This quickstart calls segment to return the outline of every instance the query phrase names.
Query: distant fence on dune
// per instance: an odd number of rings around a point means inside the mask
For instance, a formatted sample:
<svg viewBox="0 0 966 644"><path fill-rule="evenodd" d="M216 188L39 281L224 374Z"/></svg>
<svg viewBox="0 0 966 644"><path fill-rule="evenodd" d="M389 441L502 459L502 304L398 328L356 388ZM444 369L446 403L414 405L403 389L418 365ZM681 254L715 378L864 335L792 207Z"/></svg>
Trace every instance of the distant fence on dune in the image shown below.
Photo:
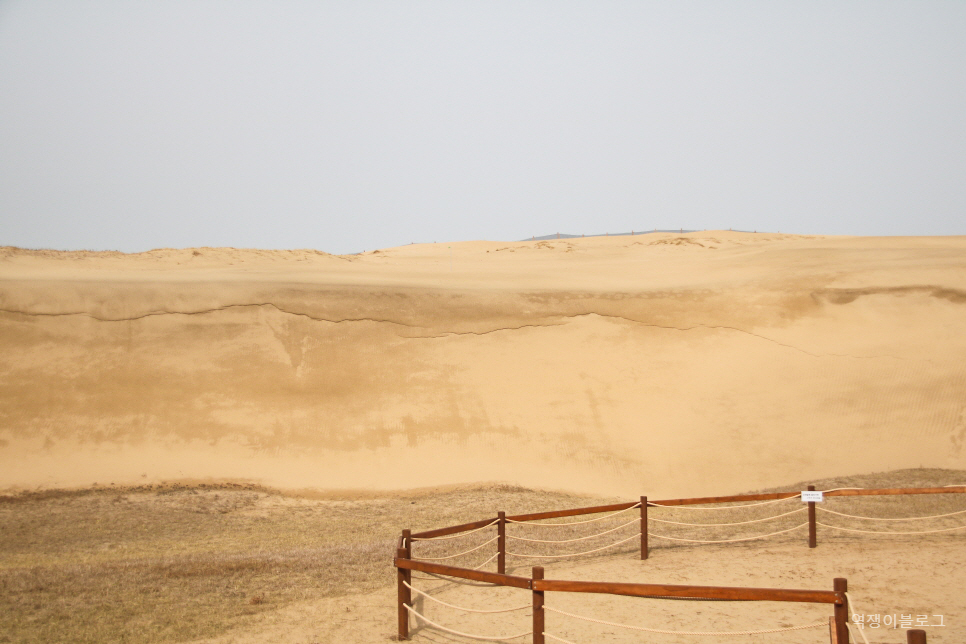
<svg viewBox="0 0 966 644"><path fill-rule="evenodd" d="M919 517L877 517L857 515L824 508L826 498L843 497L966 494L966 485L941 487L872 489L845 488L817 491L810 485L806 491L675 499L651 501L645 496L634 502L507 516L505 512L478 521L414 533L403 529L396 551L398 638L409 639L410 618L444 632L483 641L509 641L530 637L533 644L546 644L546 640L575 644L546 630L547 612L593 623L651 633L703 636L750 635L828 627L831 644L848 644L852 628L846 578L834 578L832 590L806 590L554 580L545 578L543 566L533 566L530 578L507 574L507 558L549 560L583 557L633 543L642 560L649 558L650 539L695 544L722 544L753 541L791 533L807 527L807 546L818 547L818 527L847 534L918 535L966 531L966 509ZM833 604L833 614L828 621L797 626L726 632L677 631L614 623L544 606L544 599L547 592L594 593L665 599L802 602ZM444 602L412 586L414 570L431 576L424 579L452 580L529 590L533 599L526 605L491 610L469 609ZM453 609L474 613L505 613L532 610L532 630L514 635L474 635L444 626L417 612L413 605L413 593ZM683 526L688 530L755 525L794 516L804 512L805 520L791 527L738 538L698 539L653 532L650 526ZM751 520L706 523L665 519L669 510L724 511L755 508L783 510L781 503L801 498L803 507ZM818 521L818 512L835 518L875 523L950 521L964 520L962 524L922 530L877 530L853 528ZM619 521L619 525L603 524L603 530L570 538L552 538L554 529L574 534L597 522ZM919 628L906 631L908 644L926 644L925 632ZM449 563L470 556L487 558L473 567L459 567ZM449 552L462 538L475 534L483 541L470 547L458 546L457 552ZM551 528L551 534L525 532L524 528ZM600 514L594 518L562 522L554 520ZM428 551L414 556L414 545L424 543ZM607 536L610 540L603 545L588 541ZM495 561L496 571L482 570ZM579 549L575 552L560 552L560 548ZM862 628L857 633L867 642ZM519 533L509 535L508 527Z"/></svg>

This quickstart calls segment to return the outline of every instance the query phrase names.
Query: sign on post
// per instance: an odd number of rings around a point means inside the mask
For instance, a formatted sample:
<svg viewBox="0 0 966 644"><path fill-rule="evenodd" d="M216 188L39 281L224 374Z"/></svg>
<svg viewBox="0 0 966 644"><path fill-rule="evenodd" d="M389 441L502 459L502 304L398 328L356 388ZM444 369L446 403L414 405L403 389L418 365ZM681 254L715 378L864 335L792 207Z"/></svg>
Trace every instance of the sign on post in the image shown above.
<svg viewBox="0 0 966 644"><path fill-rule="evenodd" d="M801 496L802 502L823 502L823 491L801 491Z"/></svg>

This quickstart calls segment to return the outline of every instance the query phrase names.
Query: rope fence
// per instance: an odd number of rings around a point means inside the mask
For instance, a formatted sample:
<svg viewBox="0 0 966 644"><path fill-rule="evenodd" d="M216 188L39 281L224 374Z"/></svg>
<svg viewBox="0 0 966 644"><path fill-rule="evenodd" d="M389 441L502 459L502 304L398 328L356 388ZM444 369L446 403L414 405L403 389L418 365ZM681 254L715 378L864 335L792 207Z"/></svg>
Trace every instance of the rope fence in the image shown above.
<svg viewBox="0 0 966 644"><path fill-rule="evenodd" d="M534 523L526 521L521 521L510 519L506 519L507 523L522 524L535 527L563 527L596 522L608 519L626 512L641 506L641 503L636 503L627 508L598 518L586 520L570 522L550 523Z"/></svg>
<svg viewBox="0 0 966 644"><path fill-rule="evenodd" d="M611 529L591 535L571 539L557 540L545 540L519 537L507 535L507 538L514 540L538 543L567 543L585 540L608 534L628 526L640 523L640 518L636 518L631 521Z"/></svg>
<svg viewBox="0 0 966 644"><path fill-rule="evenodd" d="M812 624L780 628L734 631L686 631L657 629L618 623L583 616L545 606L544 610L577 619L593 623L651 633L675 635L706 636L754 635L802 630L829 626L827 621Z"/></svg>
<svg viewBox="0 0 966 644"><path fill-rule="evenodd" d="M434 597L425 592L418 589L412 586L408 583L404 582L406 586L412 591L434 602L449 608L471 613L494 614L512 612L532 608L529 604L524 605L511 608L501 609L472 609L451 604Z"/></svg>
<svg viewBox="0 0 966 644"><path fill-rule="evenodd" d="M766 501L758 503L750 503L746 504L720 507L692 507L688 505L666 505L656 502L650 502L651 507L658 507L694 510L721 510L742 509L759 506L768 505L800 497L800 493L795 495L773 500Z"/></svg>
<svg viewBox="0 0 966 644"><path fill-rule="evenodd" d="M732 543L762 539L767 538L792 531L810 525L806 522L790 528L762 535L758 535L744 538L715 540L702 540L679 538L670 537L649 532L648 535L667 540L683 542L712 544L719 543Z"/></svg>
<svg viewBox="0 0 966 644"><path fill-rule="evenodd" d="M966 509L954 512L937 515L918 517L889 518L879 517L871 517L854 515L838 512L824 508L817 508L819 511L835 515L856 519L879 521L905 521L926 520L947 517L966 513Z"/></svg>
<svg viewBox="0 0 966 644"><path fill-rule="evenodd" d="M940 529L921 531L876 531L853 529L821 523L817 521L817 525L828 528L847 532L869 534L902 535L914 535L938 533L966 529L966 525Z"/></svg>
<svg viewBox="0 0 966 644"><path fill-rule="evenodd" d="M507 641L521 638L532 634L532 631L510 636L486 636L466 633L445 627L427 618L408 605L405 605L406 610L420 620L442 631L459 636L485 641Z"/></svg>
<svg viewBox="0 0 966 644"><path fill-rule="evenodd" d="M767 521L773 520L798 513L805 512L808 508L801 508L785 513L763 518L737 522L715 523L708 524L704 523L696 523L680 522L651 518L650 520L654 522L678 525L705 527L727 526L742 525Z"/></svg>
<svg viewBox="0 0 966 644"><path fill-rule="evenodd" d="M544 632L543 634L544 636L560 642L564 644L575 644L567 640L559 637L550 633Z"/></svg>
<svg viewBox="0 0 966 644"><path fill-rule="evenodd" d="M457 533L452 535L448 535L433 537L425 537L423 538L413 537L411 541L433 541L444 540L462 537L475 533L497 524L498 519L494 519L493 521L479 528Z"/></svg>
<svg viewBox="0 0 966 644"><path fill-rule="evenodd" d="M423 559L433 561L438 561L451 559L466 555L478 550L491 543L498 540L500 537L494 537L470 549L455 554L439 557L420 556L420 559Z"/></svg>
<svg viewBox="0 0 966 644"><path fill-rule="evenodd" d="M783 589L654 585L607 582L574 582L543 580L543 567L533 566L531 579L507 574L506 558L553 560L580 557L600 553L639 539L641 560L648 559L650 538L687 544L725 544L762 540L808 528L808 547L817 547L817 529L869 535L925 535L966 530L966 525L948 525L952 519L966 514L966 509L942 511L942 505L931 505L941 511L929 515L910 517L869 516L875 512L858 514L825 508L822 504L835 497L861 497L921 494L942 495L966 493L966 485L926 488L871 489L847 487L816 491L812 485L805 491L650 501L644 496L637 502L510 516L501 511L496 518L416 533L404 529L395 560L398 580L399 639L408 639L411 619L452 635L484 641L512 641L532 635L533 644L545 644L545 638L567 644L573 643L544 629L545 612L610 627L674 636L746 636L812 629L829 625L833 644L848 644L851 631L846 579L835 579L834 591L795 591ZM729 631L690 631L665 629L617 623L544 606L544 593L560 591L699 601L745 601L750 600L834 603L834 616L827 622L770 628ZM414 594L451 610L477 614L505 614L532 608L533 630L513 636L476 635L446 627L417 612L412 603ZM473 609L449 603L411 585L414 578L480 587L512 587L530 590L534 605L520 605L508 608ZM775 506L775 514L722 522L678 521L674 510L738 511L770 507L797 498L804 506L786 512ZM846 520L881 522L943 521L930 530L867 530L817 521L818 511ZM581 552L537 552L540 547L580 543L612 535L636 525L631 535ZM498 534L466 550L448 554L438 549L451 541L495 527ZM743 535L740 528L766 522L784 520L807 511L808 521L762 534ZM472 554L496 542L497 551L473 568L457 567L444 562ZM590 534L580 534L583 526L619 517L637 510L641 516ZM516 531L531 527L564 529L561 538L537 538L524 534L508 534L509 527ZM412 554L416 542L439 542L437 547L428 545L433 556ZM923 631L909 631L910 643L925 644ZM650 522L666 525L671 534L654 533L649 528ZM719 530L708 535L725 538L693 538L707 530ZM507 541L517 542L524 551L507 549ZM496 560L496 573L482 570ZM559 521L584 515L597 515L587 519ZM412 575L418 570L429 577Z"/></svg>
<svg viewBox="0 0 966 644"><path fill-rule="evenodd" d="M491 562L498 557L500 553L496 552L490 557L486 560L477 566L471 569L478 570L482 568Z"/></svg>
<svg viewBox="0 0 966 644"><path fill-rule="evenodd" d="M632 540L641 538L636 534L630 537L614 543L598 548L577 553L570 553L555 555L546 555L530 554L507 552L508 555L529 558L562 558L586 555L602 551L622 544Z"/></svg>
<svg viewBox="0 0 966 644"><path fill-rule="evenodd" d="M849 593L845 593L846 601L849 615L857 615L853 607L853 603L851 597ZM869 641L866 636L863 629L858 629L862 639L866 643L864 644L869 644ZM845 623L848 628L854 639L854 632L850 623L851 619Z"/></svg>

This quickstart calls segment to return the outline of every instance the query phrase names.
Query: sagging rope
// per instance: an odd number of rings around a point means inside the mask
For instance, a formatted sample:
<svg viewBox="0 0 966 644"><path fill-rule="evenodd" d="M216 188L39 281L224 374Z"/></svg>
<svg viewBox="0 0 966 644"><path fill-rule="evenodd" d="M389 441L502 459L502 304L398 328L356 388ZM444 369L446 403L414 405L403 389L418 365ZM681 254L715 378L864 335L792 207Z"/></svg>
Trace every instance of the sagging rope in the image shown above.
<svg viewBox="0 0 966 644"><path fill-rule="evenodd" d="M767 521L776 519L801 512L806 511L808 507L804 507L786 513L764 518L738 522L720 523L713 523L709 524L701 523L696 523L678 522L653 518L649 516L649 521L678 525L695 526L704 527L740 525Z"/></svg>
<svg viewBox="0 0 966 644"><path fill-rule="evenodd" d="M856 533L873 534L898 535L907 535L926 534L944 532L966 529L966 525L948 528L922 531L872 531L846 528L822 523L816 521L816 525L822 526L827 528Z"/></svg>
<svg viewBox="0 0 966 644"><path fill-rule="evenodd" d="M920 517L895 518L868 517L864 516L852 515L826 509L827 508L817 507L820 511L840 516L856 519L879 521L906 521L923 520L939 518L951 516L966 513L966 510L962 510L945 514Z"/></svg>
<svg viewBox="0 0 966 644"><path fill-rule="evenodd" d="M447 607L454 609L472 613L482 613L491 614L511 612L532 608L532 604L528 604L512 608L492 610L472 609L458 606L450 604L432 596L423 591L412 586L403 580L404 585L411 590L432 601Z"/></svg>
<svg viewBox="0 0 966 644"><path fill-rule="evenodd" d="M492 561L499 556L500 552L496 552L490 557L486 560L477 566L470 570L478 570Z"/></svg>
<svg viewBox="0 0 966 644"><path fill-rule="evenodd" d="M557 523L536 523L528 521L518 521L506 519L507 523L522 524L537 527L557 527L584 524L595 522L607 519L640 507L640 502L622 510L600 517L592 519L580 521Z"/></svg>
<svg viewBox="0 0 966 644"><path fill-rule="evenodd" d="M429 577L420 576L415 574L411 575L412 579L416 579L428 581L442 581L447 583L451 583L476 587L484 587L488 588L497 587L504 587L505 584L485 582L473 582L456 577L446 576L435 573L428 572ZM443 587L445 583L432 589Z"/></svg>
<svg viewBox="0 0 966 644"><path fill-rule="evenodd" d="M484 561L475 567L471 568L471 570L479 570L499 556L499 552L496 552ZM419 579L432 581L435 578L431 577L423 577L416 575L411 575L415 579ZM479 585L491 586L500 585L498 584L481 584ZM438 579L446 579L445 577L437 576ZM470 585L478 585L476 584L467 584Z"/></svg>
<svg viewBox="0 0 966 644"><path fill-rule="evenodd" d="M740 631L684 631L655 629L606 621L570 613L565 611L544 606L544 610L568 616L574 618L603 625L618 627L634 630L660 634L681 635L706 636L749 635L753 635L774 633L808 629L829 626L827 621L806 625L769 629L763 629Z"/></svg>
<svg viewBox="0 0 966 644"><path fill-rule="evenodd" d="M725 510L747 508L772 504L785 501L792 499L798 498L802 495L798 493L793 496L756 503L752 503L743 505L738 505L718 507L696 507L688 505L665 505L652 502L648 502L649 506L674 509L701 510Z"/></svg>
<svg viewBox="0 0 966 644"><path fill-rule="evenodd" d="M509 555L528 558L560 558L580 556L597 552L611 548L631 540L640 538L640 534L635 534L626 539L613 543L609 545L594 549L577 553L573 553L556 555L544 555L528 554L508 552L505 554Z"/></svg>
<svg viewBox="0 0 966 644"><path fill-rule="evenodd" d="M411 541L415 542L418 541L428 541L443 540L461 537L483 530L498 523L499 519L494 519L492 522L479 528L451 535L423 538L411 537Z"/></svg>
<svg viewBox="0 0 966 644"><path fill-rule="evenodd" d="M560 642L564 644L574 644L574 643L554 635L550 633L544 632L543 634L544 636L555 640Z"/></svg>
<svg viewBox="0 0 966 644"><path fill-rule="evenodd" d="M406 604L402 604L410 613L432 626L443 631L456 635L473 639L488 641L506 641L521 638L532 634L532 631L511 636L484 636L465 633L448 628L430 620L418 612L413 608Z"/></svg>
<svg viewBox="0 0 966 644"><path fill-rule="evenodd" d="M485 546L497 540L500 536L496 536L489 540L478 545L478 546L462 552L442 557L430 557L419 555L418 557L414 555L413 558L423 560L437 561L450 559L465 555L480 549Z"/></svg>
<svg viewBox="0 0 966 644"><path fill-rule="evenodd" d="M855 638L854 632L850 624L851 616L856 614L852 606L852 602L848 592L845 592L846 602L850 618L850 619L845 622L847 627L852 636L854 640ZM864 633L864 629L858 629L861 636L865 643L865 644L869 644L869 640L867 638Z"/></svg>
<svg viewBox="0 0 966 644"><path fill-rule="evenodd" d="M533 542L538 543L567 543L585 540L600 536L619 530L623 528L640 522L640 518L636 518L631 521L611 529L602 532L587 536L570 539L560 540L548 540L534 539L512 536L514 535L507 535L507 538L519 541Z"/></svg>
<svg viewBox="0 0 966 644"><path fill-rule="evenodd" d="M791 528L763 535L735 539L715 540L701 540L689 539L670 537L649 532L647 535L668 540L695 543L706 543L710 544L719 543L731 543L761 539L792 531L808 525L806 522Z"/></svg>

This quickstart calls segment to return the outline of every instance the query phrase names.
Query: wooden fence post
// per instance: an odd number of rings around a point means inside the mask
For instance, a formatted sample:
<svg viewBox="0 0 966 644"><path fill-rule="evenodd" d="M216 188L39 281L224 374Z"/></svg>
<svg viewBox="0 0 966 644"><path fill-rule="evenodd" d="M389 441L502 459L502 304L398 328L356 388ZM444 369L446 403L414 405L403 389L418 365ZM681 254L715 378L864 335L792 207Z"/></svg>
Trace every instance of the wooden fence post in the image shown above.
<svg viewBox="0 0 966 644"><path fill-rule="evenodd" d="M849 644L849 631L846 623L849 619L849 608L845 594L847 591L847 579L843 578L835 578L833 581L833 590L842 594L843 599L841 604L834 604L834 616L836 632L836 640L837 644Z"/></svg>
<svg viewBox="0 0 966 644"><path fill-rule="evenodd" d="M410 588L405 584L411 584L411 571L407 569L397 567L397 608L398 640L409 640L409 615L406 606L412 606L412 601ZM397 559L410 559L410 549L408 535L409 529L404 532L404 541L406 547L397 548Z"/></svg>
<svg viewBox="0 0 966 644"><path fill-rule="evenodd" d="M545 644L544 632L545 628L544 599L544 591L532 590L533 599L532 614L532 631L533 644ZM536 566L532 568L531 587L533 581L544 580L544 568L541 566Z"/></svg>
<svg viewBox="0 0 966 644"><path fill-rule="evenodd" d="M809 543L809 548L815 548L817 544L816 523L816 519L815 502L808 502L808 513ZM810 485L806 488L810 491L814 491L816 486Z"/></svg>
<svg viewBox="0 0 966 644"><path fill-rule="evenodd" d="M907 644L926 644L926 634L924 630L916 629L911 630L907 631Z"/></svg>
<svg viewBox="0 0 966 644"><path fill-rule="evenodd" d="M647 559L649 554L648 539L648 504L646 496L640 496L640 517L641 540L641 560Z"/></svg>
<svg viewBox="0 0 966 644"><path fill-rule="evenodd" d="M506 550L506 515L504 511L500 511L498 514L498 541L498 572L501 574L505 574Z"/></svg>

